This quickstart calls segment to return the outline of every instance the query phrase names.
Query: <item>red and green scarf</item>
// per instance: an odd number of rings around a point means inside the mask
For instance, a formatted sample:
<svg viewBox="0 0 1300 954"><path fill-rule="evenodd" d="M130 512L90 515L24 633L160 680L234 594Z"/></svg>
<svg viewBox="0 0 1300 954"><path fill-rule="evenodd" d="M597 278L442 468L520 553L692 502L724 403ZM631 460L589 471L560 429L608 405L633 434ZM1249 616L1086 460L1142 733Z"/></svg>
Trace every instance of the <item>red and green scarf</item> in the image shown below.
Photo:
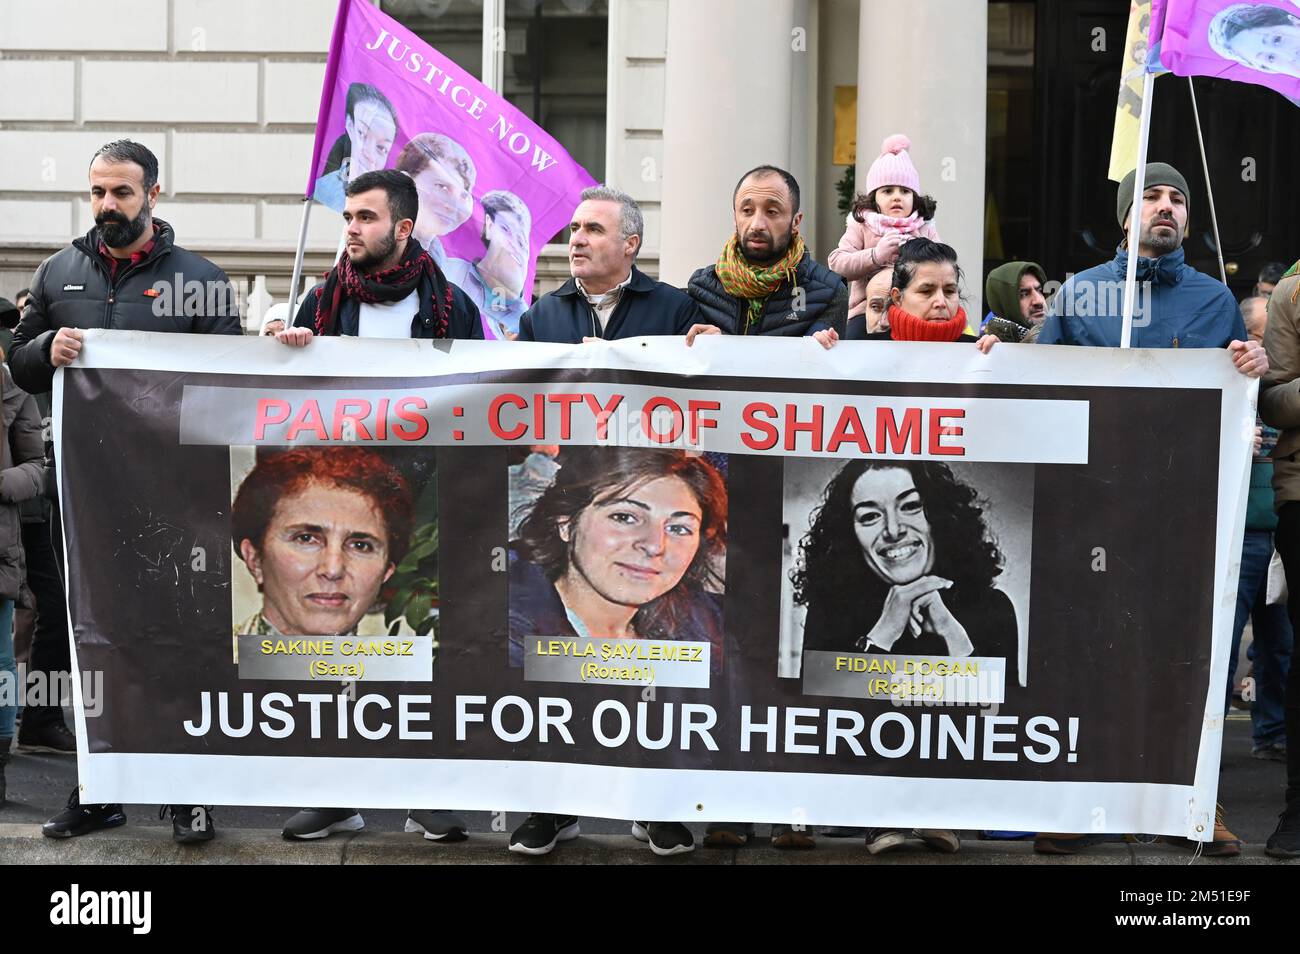
<svg viewBox="0 0 1300 954"><path fill-rule="evenodd" d="M742 333L746 333L761 317L766 299L786 281L795 282L795 272L806 251L802 235L796 234L785 254L779 261L765 266L757 266L748 262L741 253L737 237L734 233L726 243L716 264L715 271L727 294L747 301L747 318Z"/></svg>

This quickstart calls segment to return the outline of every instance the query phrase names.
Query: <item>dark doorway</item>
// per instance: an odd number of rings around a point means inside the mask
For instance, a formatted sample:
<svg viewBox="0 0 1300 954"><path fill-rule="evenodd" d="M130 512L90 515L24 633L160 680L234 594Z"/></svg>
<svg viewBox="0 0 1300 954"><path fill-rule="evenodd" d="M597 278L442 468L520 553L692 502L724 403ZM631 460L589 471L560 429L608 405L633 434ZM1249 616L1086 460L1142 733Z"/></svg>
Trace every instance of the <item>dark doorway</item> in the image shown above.
<svg viewBox="0 0 1300 954"><path fill-rule="evenodd" d="M1106 177L1129 4L1123 0L1037 0L1035 6L1034 109L1034 205L1028 223L1029 246L1051 277L1059 280L1112 257L1121 237L1115 209L1116 184ZM1284 187L1300 143L1300 112L1282 96L1262 87L1198 77L1194 79L1230 288L1239 299L1249 293L1263 264L1272 261L1293 262L1300 254L1300 229L1290 212L1295 202ZM1156 79L1149 159L1171 162L1189 180L1190 234L1184 244L1189 264L1211 275L1218 275L1206 190L1186 78L1165 75Z"/></svg>

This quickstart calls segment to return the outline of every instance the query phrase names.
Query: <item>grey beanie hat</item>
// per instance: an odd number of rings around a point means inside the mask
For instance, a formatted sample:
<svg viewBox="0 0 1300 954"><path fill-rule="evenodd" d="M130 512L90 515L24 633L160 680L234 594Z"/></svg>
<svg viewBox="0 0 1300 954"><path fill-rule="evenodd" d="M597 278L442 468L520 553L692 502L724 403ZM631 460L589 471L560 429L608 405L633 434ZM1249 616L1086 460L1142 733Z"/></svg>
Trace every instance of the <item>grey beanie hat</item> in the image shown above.
<svg viewBox="0 0 1300 954"><path fill-rule="evenodd" d="M1167 163L1159 162L1149 162L1146 167L1144 188L1161 185L1173 187L1181 191L1190 209L1190 195L1186 180L1179 171ZM1117 195L1117 218L1121 228L1125 227L1128 212L1133 202L1136 170L1132 170L1126 175L1119 185Z"/></svg>

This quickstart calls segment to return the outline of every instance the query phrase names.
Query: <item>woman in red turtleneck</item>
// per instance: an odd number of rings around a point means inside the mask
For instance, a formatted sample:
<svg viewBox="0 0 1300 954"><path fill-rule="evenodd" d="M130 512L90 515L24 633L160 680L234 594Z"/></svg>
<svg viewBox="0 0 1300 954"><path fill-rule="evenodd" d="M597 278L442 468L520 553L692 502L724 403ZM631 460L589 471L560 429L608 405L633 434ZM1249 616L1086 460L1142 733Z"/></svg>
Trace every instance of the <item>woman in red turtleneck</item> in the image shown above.
<svg viewBox="0 0 1300 954"><path fill-rule="evenodd" d="M874 332L868 332L864 315L850 319L844 336L846 340L875 340L953 342L977 342L976 337L965 333L968 319L959 299L960 270L955 250L948 245L920 237L909 240L901 247L893 271L891 298L886 317L888 327ZM834 330L817 332L815 336L825 347L831 347L839 339Z"/></svg>

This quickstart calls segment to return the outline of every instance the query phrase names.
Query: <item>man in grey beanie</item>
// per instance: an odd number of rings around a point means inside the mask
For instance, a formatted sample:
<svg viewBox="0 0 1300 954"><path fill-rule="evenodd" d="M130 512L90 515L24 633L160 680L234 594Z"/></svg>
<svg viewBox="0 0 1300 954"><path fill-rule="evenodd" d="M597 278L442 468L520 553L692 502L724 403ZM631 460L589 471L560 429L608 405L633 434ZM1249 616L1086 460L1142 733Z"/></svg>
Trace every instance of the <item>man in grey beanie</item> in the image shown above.
<svg viewBox="0 0 1300 954"><path fill-rule="evenodd" d="M1190 189L1182 173L1165 162L1148 163L1141 203L1134 203L1135 169L1120 184L1117 195L1117 221L1125 233L1114 260L1076 274L1065 283L1054 298L1038 343L1117 347L1121 341L1123 299L1128 257L1127 237L1130 212L1140 216L1137 280L1131 346L1147 348L1178 347L1227 348L1239 372L1260 377L1267 369L1267 359L1260 344L1249 339L1236 302L1227 286L1185 264L1182 242L1187 232Z"/></svg>

